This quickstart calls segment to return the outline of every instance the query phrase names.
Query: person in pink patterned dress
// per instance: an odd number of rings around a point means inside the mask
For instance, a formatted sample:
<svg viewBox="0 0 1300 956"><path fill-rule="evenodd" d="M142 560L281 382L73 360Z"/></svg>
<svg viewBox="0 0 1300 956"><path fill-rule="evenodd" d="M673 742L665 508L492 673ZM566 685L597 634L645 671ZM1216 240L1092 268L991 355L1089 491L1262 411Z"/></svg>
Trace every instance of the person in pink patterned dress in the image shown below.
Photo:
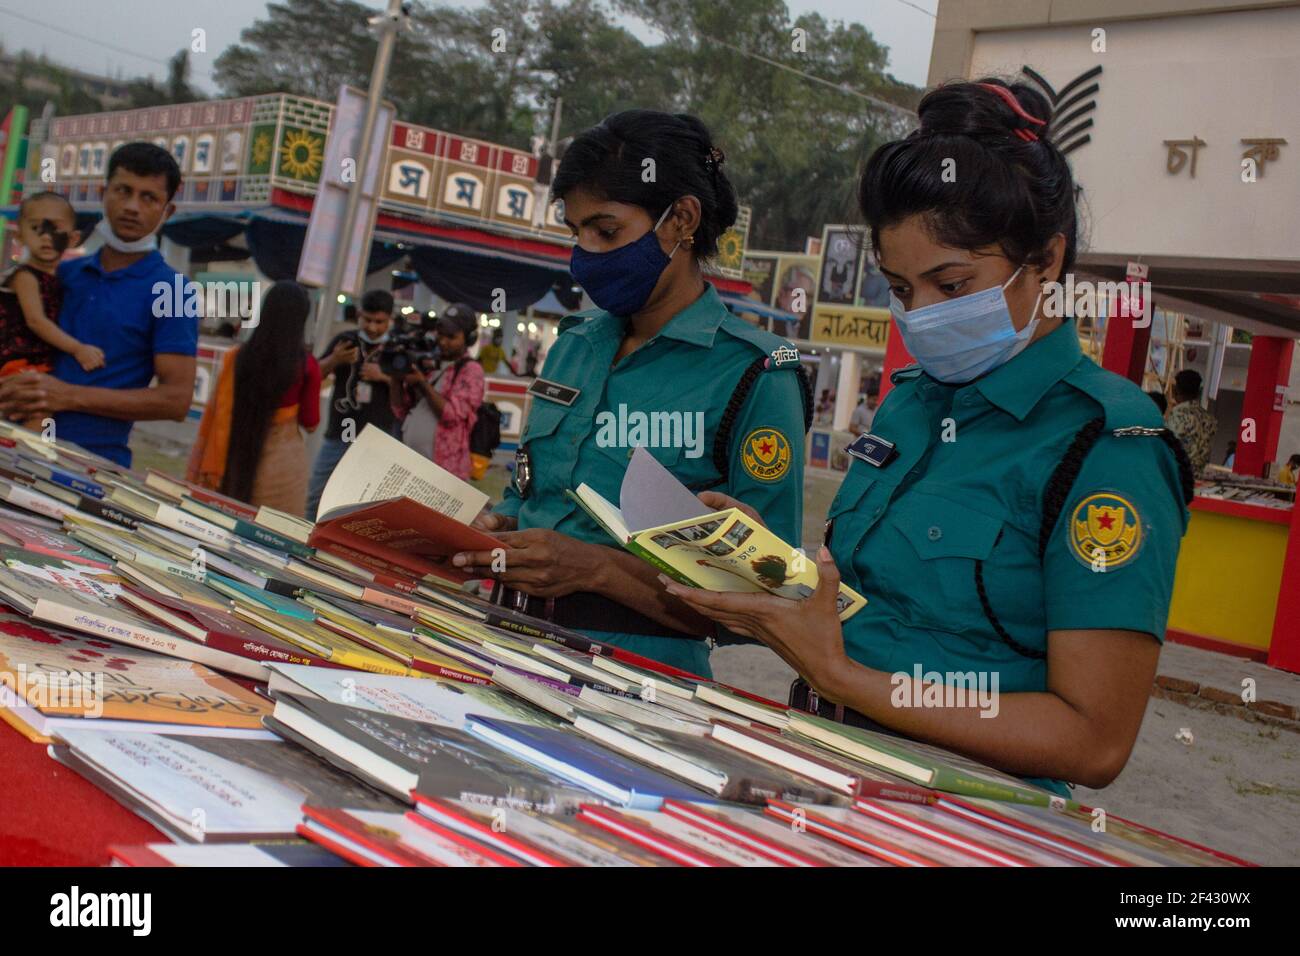
<svg viewBox="0 0 1300 956"><path fill-rule="evenodd" d="M449 306L440 315L437 325L437 339L441 361L433 373L410 371L405 380L408 407L400 411L403 416L420 400L428 401L433 411L436 422L432 452L434 462L463 480L470 478L470 455L469 440L485 390L484 372L479 363L467 354L477 335L478 324L473 310L465 304L457 303Z"/></svg>

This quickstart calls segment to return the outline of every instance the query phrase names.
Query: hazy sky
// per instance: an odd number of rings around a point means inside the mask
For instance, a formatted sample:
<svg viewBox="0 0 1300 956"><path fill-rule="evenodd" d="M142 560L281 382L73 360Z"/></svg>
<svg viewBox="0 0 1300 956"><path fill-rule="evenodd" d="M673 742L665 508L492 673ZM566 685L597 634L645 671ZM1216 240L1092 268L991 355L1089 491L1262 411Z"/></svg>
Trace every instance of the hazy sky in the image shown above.
<svg viewBox="0 0 1300 956"><path fill-rule="evenodd" d="M198 26L206 30L208 54L192 56L192 82L210 93L217 92L211 80L211 61L228 45L238 40L240 30L264 14L266 0L39 0L0 0L0 39L7 53L24 49L45 54L55 61L91 72L125 76L152 75L161 79L165 74L165 60L182 47L190 46L191 31ZM816 10L827 18L862 22L890 51L890 70L900 79L920 86L925 83L935 20L917 7L934 12L939 0L785 0L793 14ZM475 0L452 1L454 6L480 6ZM383 0L368 0L367 5L382 9Z"/></svg>

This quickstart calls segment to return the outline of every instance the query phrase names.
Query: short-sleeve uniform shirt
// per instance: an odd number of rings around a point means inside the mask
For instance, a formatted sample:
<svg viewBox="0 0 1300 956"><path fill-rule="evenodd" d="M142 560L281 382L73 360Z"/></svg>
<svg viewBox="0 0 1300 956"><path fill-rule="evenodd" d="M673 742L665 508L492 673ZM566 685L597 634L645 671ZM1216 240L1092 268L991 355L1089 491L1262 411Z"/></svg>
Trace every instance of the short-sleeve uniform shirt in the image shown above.
<svg viewBox="0 0 1300 956"><path fill-rule="evenodd" d="M895 387L877 412L871 433L894 443L898 455L881 468L855 458L829 512L830 548L845 581L866 596L869 603L843 625L847 654L864 665L892 673L961 674L997 674L1000 693L1045 691L1047 633L1059 629L1129 629L1163 639L1179 545L1188 520L1176 459L1160 437L1116 429L1161 427L1159 412L1139 388L1082 356L1073 322L1069 320L1004 365L968 385L943 384L914 367L894 373ZM1044 529L1045 491L1078 431L1093 419L1104 419L1101 436L1086 456L1055 520Z"/></svg>
<svg viewBox="0 0 1300 956"><path fill-rule="evenodd" d="M800 543L802 519L804 414L796 360L770 361L731 420L727 443L728 475L724 484L714 461L714 444L734 390L748 365L782 349L792 350L788 342L732 316L711 285L694 303L672 318L657 335L613 365L625 331L625 320L598 309L564 318L540 378L578 391L571 405L535 396L521 439L528 453L532 479L525 499L511 486L496 511L517 517L519 529L548 528L587 542L616 546L607 533L564 494L583 482L610 501L618 502L622 480L634 447L641 444L679 480L694 490L714 490L736 497L757 509L774 532L794 545ZM591 630L592 636L700 673L708 658L701 642Z"/></svg>
<svg viewBox="0 0 1300 956"><path fill-rule="evenodd" d="M63 302L58 319L61 329L80 341L101 348L106 356L103 367L86 372L72 355L59 352L52 372L57 378L74 385L130 390L148 387L154 376L154 356L161 354L196 355L199 318L186 315L187 279L170 267L156 250L123 269L107 272L102 269L98 252L60 264L57 275L63 286ZM128 441L133 422L88 413L65 412L55 415L56 439L72 442L128 467L131 460Z"/></svg>

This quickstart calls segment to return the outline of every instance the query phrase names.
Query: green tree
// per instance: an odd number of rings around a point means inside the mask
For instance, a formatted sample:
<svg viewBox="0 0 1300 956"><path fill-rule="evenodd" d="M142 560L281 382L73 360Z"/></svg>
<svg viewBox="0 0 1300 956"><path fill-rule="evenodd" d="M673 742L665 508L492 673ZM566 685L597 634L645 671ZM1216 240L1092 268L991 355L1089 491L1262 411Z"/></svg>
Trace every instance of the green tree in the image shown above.
<svg viewBox="0 0 1300 956"><path fill-rule="evenodd" d="M281 3L268 3L266 16L241 31L240 43L231 45L218 56L214 65L214 80L226 96L250 96L284 91L333 103L342 84L367 88L377 46L367 21L375 9L350 0L287 0ZM422 62L425 55L408 32L399 34L394 60L395 68L405 63Z"/></svg>
<svg viewBox="0 0 1300 956"><path fill-rule="evenodd" d="M861 24L829 23L817 13L791 20L783 0L734 0L724 5L695 4L687 0L621 0L619 8L649 24L665 36L665 54L683 80L679 108L696 114L708 125L727 157L725 168L744 203L753 207L749 245L754 248L801 249L806 235L819 235L823 223L855 220L855 179L874 146L907 130L907 116L875 105L848 90L911 107L919 93L886 73L887 52ZM843 88L837 89L745 54L757 55Z"/></svg>
<svg viewBox="0 0 1300 956"><path fill-rule="evenodd" d="M820 234L822 223L852 220L855 179L870 149L908 129L908 119L857 94L913 107L920 93L887 74L888 51L862 25L828 21L815 13L792 20L784 0L729 0L724 4L703 4L693 0L595 0L492 0L472 10L435 2L412 3L411 28L400 33L385 93L405 120L526 149L533 135L548 133L555 100L563 98L562 136L572 135L618 110L636 106L697 114L707 123L727 155L726 169L744 203L753 207L750 246L800 250L805 236ZM266 15L241 32L241 41L217 57L215 77L224 95L239 96L282 91L333 102L341 83L367 87L377 44L366 21L375 10L350 0L284 0L268 4ZM649 46L615 20L615 13L640 19L663 39Z"/></svg>

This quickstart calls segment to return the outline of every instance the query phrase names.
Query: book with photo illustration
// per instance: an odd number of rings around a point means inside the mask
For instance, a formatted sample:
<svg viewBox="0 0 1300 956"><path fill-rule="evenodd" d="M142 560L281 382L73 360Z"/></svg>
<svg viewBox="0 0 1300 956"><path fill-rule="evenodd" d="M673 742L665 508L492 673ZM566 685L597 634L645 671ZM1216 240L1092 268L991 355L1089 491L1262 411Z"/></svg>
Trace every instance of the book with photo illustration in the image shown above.
<svg viewBox="0 0 1300 956"><path fill-rule="evenodd" d="M712 513L643 447L636 447L621 484L619 507L586 484L566 492L591 518L625 548L655 566L675 580L691 586L715 591L768 592L790 599L806 599L816 590L818 578L816 562L737 508ZM836 606L841 620L846 620L866 604L866 598L841 582Z"/></svg>
<svg viewBox="0 0 1300 956"><path fill-rule="evenodd" d="M419 578L429 577L463 583L471 577L448 563L456 552L495 549L500 542L469 524L489 501L486 495L372 425L367 425L343 456L327 482L319 504L319 516L307 544L373 570Z"/></svg>

